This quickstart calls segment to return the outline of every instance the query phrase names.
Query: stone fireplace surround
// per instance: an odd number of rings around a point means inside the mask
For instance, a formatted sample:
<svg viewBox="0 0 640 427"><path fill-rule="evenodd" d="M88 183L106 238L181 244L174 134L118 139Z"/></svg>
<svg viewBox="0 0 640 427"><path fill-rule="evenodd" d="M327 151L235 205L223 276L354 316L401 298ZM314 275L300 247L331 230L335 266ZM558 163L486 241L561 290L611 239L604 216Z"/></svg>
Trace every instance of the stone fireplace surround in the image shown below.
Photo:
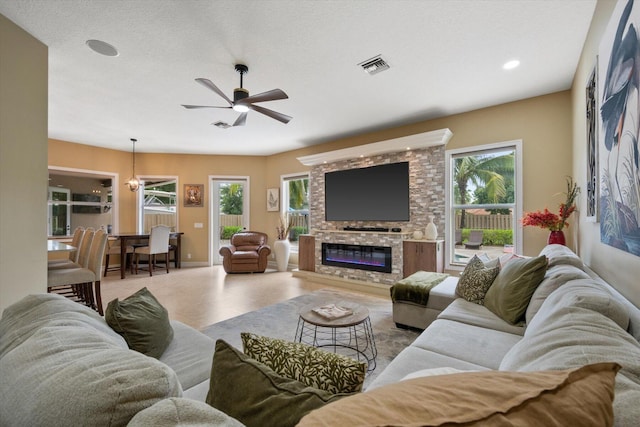
<svg viewBox="0 0 640 427"><path fill-rule="evenodd" d="M438 144L419 149L390 152L324 163L315 164L310 171L310 187L309 192L311 233L315 238L315 273L331 277L361 281L387 285L392 285L403 277L403 240L410 238L413 232L417 230L424 231L431 215L433 216L440 236L444 235L445 193L445 145L452 133L446 129L413 136L414 139L423 135L428 139L437 131L441 140ZM406 222L338 221L325 221L324 173L332 171L366 167L383 164L409 161L410 220ZM392 273L386 273L326 265L322 264L322 243L336 243L392 247ZM369 227L400 228L401 232L346 231L344 227ZM370 146L382 144L376 143Z"/></svg>

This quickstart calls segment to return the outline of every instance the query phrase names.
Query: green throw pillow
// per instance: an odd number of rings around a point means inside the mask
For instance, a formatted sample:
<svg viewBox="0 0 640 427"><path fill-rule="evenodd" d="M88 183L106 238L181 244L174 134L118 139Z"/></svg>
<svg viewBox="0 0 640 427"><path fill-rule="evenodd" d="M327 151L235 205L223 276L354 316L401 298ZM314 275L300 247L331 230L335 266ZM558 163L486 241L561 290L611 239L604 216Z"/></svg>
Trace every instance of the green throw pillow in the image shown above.
<svg viewBox="0 0 640 427"><path fill-rule="evenodd" d="M206 401L210 405L250 427L277 426L282 427L295 426L304 415L329 403L352 394L334 394L308 386L298 381L281 376L265 365L249 357L222 340L217 340L212 364L210 386Z"/></svg>
<svg viewBox="0 0 640 427"><path fill-rule="evenodd" d="M268 366L278 374L301 382L309 386L333 393L348 393L361 391L365 377L367 368L366 363L360 362L346 356L325 351L306 344L265 337L249 333L241 333L244 353L248 356Z"/></svg>
<svg viewBox="0 0 640 427"><path fill-rule="evenodd" d="M124 337L130 349L132 349L151 357L160 358L173 339L173 329L169 321L168 312L158 301L146 287L121 301L116 299L109 302L105 314L105 320L112 329Z"/></svg>
<svg viewBox="0 0 640 427"><path fill-rule="evenodd" d="M466 300L480 305L484 304L485 295L500 271L499 264L489 268L475 255L468 263L460 277L456 287L456 293Z"/></svg>
<svg viewBox="0 0 640 427"><path fill-rule="evenodd" d="M544 278L548 262L546 256L542 255L535 258L513 259L502 269L485 295L484 304L488 309L504 320L512 324L516 324L522 320L534 291Z"/></svg>

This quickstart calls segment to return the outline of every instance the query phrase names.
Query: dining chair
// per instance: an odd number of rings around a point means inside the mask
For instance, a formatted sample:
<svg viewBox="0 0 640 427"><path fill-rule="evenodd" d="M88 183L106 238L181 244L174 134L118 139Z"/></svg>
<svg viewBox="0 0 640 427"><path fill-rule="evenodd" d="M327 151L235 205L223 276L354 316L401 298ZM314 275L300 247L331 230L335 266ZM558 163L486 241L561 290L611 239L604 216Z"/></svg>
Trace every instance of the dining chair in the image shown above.
<svg viewBox="0 0 640 427"><path fill-rule="evenodd" d="M77 260L73 262L69 260L62 263L48 263L48 270L68 269L77 268L87 268L91 246L94 238L95 230L92 228L87 228L84 232L78 249Z"/></svg>
<svg viewBox="0 0 640 427"><path fill-rule="evenodd" d="M102 262L106 249L108 236L102 229L92 233L92 240L86 267L48 270L48 274L47 289L49 293L57 293L95 309L101 315L103 315L103 310L101 296L100 282L102 270Z"/></svg>
<svg viewBox="0 0 640 427"><path fill-rule="evenodd" d="M111 255L120 256L121 254L121 247L118 240L108 240L108 246L106 251L104 271L104 276L106 276L108 271L120 271L120 266L114 267L109 268L110 258ZM127 245L125 251L126 255L124 260L120 260L120 263L125 262L127 267L131 266L134 249L134 246L130 245Z"/></svg>
<svg viewBox="0 0 640 427"><path fill-rule="evenodd" d="M157 254L165 254L165 260L166 270L169 274L169 241L171 229L170 227L163 225L158 225L151 228L148 246L134 248L135 268L136 275L138 273L139 265L139 259L141 254L148 256L149 273L151 277L152 274Z"/></svg>
<svg viewBox="0 0 640 427"><path fill-rule="evenodd" d="M83 238L85 230L83 227L77 227L74 232L70 245L76 248L75 250L68 252L68 259L64 259L48 260L48 267L55 266L61 266L65 264L77 263L79 254L79 248Z"/></svg>

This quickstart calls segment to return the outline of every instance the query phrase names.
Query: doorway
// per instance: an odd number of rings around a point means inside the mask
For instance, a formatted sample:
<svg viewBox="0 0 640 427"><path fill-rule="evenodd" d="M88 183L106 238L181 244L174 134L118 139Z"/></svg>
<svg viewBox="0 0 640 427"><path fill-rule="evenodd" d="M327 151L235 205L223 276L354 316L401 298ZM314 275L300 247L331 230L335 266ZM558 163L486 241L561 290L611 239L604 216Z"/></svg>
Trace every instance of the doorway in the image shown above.
<svg viewBox="0 0 640 427"><path fill-rule="evenodd" d="M66 236L70 234L71 224L70 206L68 202L70 201L70 189L65 188L49 187L48 204L48 236Z"/></svg>
<svg viewBox="0 0 640 427"><path fill-rule="evenodd" d="M240 231L250 229L249 214L249 177L211 177L211 207L212 217L210 221L212 225L211 230L211 245L212 255L210 258L213 264L222 264L222 257L218 254L221 247L230 243L231 236Z"/></svg>

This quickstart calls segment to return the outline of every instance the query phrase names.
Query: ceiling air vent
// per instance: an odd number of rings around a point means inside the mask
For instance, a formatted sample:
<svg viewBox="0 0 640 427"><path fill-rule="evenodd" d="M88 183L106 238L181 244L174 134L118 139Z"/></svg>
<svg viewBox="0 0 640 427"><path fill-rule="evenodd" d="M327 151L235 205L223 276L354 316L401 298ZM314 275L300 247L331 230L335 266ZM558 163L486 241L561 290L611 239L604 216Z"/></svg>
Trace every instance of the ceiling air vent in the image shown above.
<svg viewBox="0 0 640 427"><path fill-rule="evenodd" d="M358 65L362 67L365 72L370 75L373 75L390 68L389 64L385 60L381 58L381 54L376 56L358 64Z"/></svg>
<svg viewBox="0 0 640 427"><path fill-rule="evenodd" d="M219 121L212 124L217 127L222 129L226 129L232 127L232 126L227 123L222 121Z"/></svg>

